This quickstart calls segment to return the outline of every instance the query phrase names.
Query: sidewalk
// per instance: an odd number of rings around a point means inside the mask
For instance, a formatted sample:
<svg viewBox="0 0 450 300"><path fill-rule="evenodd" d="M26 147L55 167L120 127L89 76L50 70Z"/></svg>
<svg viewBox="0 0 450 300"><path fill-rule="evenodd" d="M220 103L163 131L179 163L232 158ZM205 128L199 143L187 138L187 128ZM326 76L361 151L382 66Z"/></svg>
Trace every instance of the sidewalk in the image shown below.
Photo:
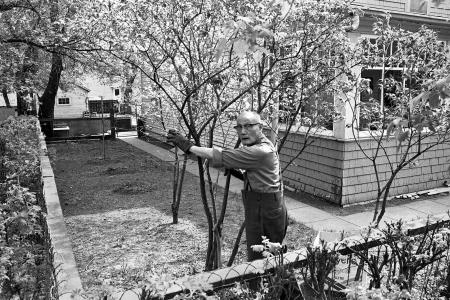
<svg viewBox="0 0 450 300"><path fill-rule="evenodd" d="M333 232L345 232L349 234L358 232L361 227L368 226L374 216L372 211L357 213L344 216L338 216L286 196L285 197L286 204L290 218L311 228L318 231ZM400 205L386 208L386 212L383 218L384 221L397 220L401 218L406 221L419 218L426 218L429 214L434 216L445 214L450 208L450 197L447 193L447 195L435 197L431 199L418 200ZM164 161L174 161L175 157L173 152L149 143L138 139L136 135L127 133L120 133L118 138ZM242 181L231 176L230 192L240 193L242 186ZM192 174L198 176L198 170L197 163L189 160L186 171ZM219 180L218 184L224 187L226 176L218 176ZM211 169L215 172L219 172L217 169ZM211 175L217 175L212 172Z"/></svg>

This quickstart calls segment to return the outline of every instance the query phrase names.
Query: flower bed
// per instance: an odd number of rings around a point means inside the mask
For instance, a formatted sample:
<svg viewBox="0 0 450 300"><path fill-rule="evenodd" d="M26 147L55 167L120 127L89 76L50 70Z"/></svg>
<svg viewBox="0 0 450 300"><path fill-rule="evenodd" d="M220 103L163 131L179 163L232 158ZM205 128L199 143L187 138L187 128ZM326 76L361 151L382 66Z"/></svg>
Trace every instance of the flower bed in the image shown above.
<svg viewBox="0 0 450 300"><path fill-rule="evenodd" d="M33 117L26 117L10 118L0 124L0 247L0 292L5 299L56 299L57 291L54 279L53 256L45 218L45 206L42 192L39 156L39 145L37 119Z"/></svg>

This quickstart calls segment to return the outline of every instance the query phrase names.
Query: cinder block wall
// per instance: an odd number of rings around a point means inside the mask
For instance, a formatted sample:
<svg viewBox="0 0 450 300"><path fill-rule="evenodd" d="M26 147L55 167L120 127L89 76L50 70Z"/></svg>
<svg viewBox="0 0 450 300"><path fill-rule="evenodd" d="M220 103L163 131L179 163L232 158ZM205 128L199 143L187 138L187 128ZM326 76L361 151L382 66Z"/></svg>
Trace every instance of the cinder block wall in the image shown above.
<svg viewBox="0 0 450 300"><path fill-rule="evenodd" d="M299 152L306 138L303 134L291 133L280 154L281 165L283 169L283 180L286 185L297 190L306 192L342 206L374 201L377 196L377 180L374 167L371 161L358 146L354 140L340 140L333 137L319 136L310 137L312 142L299 156ZM390 196L392 196L440 187L446 179L450 183L450 144L446 144L437 146L418 158L415 165L407 166L398 173L390 191ZM389 141L383 141L388 157L380 153L376 161L378 175L382 184L390 177L391 171L389 165L389 161L395 166L400 158L396 151L396 143L394 138ZM233 148L238 138L233 127L234 122L228 122L216 127L214 134L214 145L225 148ZM361 139L360 144L370 158L377 146L375 141L370 139ZM162 125L157 121L148 119L146 124L162 132ZM175 124L174 120L166 119L166 124ZM208 145L206 135L202 141L202 145ZM428 143L423 143L421 147L426 147Z"/></svg>

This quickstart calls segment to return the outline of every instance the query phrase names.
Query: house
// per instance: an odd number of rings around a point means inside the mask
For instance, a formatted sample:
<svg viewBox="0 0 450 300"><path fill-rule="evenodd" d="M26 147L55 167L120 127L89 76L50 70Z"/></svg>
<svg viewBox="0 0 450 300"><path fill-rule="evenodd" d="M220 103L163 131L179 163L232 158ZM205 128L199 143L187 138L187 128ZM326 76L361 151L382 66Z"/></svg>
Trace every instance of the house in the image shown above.
<svg viewBox="0 0 450 300"><path fill-rule="evenodd" d="M65 88L59 87L55 102L55 118L78 118L87 116L92 117L100 116L103 112L105 116L109 116L110 109L114 109L115 113L119 112L119 104L123 101L121 85L119 81L106 83L101 81L94 75L86 75L83 84L75 84Z"/></svg>
<svg viewBox="0 0 450 300"><path fill-rule="evenodd" d="M83 112L87 111L88 104L87 103L88 94L90 91L89 89L83 86L75 84L69 88L65 88L59 87L55 101L54 114L55 119L64 118L79 118L83 116Z"/></svg>
<svg viewBox="0 0 450 300"><path fill-rule="evenodd" d="M17 101L15 93L8 93L8 97L9 103L11 107L6 107L6 102L3 96L4 95L0 95L0 122L7 119L10 116L14 116L16 115L16 111Z"/></svg>
<svg viewBox="0 0 450 300"><path fill-rule="evenodd" d="M83 84L90 89L86 99L86 111L87 111L94 115L98 115L102 113L109 115L110 110L113 109L116 113L119 112L120 105L123 101L123 91L122 84L120 80L113 80L106 82L101 80L96 76L91 74L87 74Z"/></svg>
<svg viewBox="0 0 450 300"><path fill-rule="evenodd" d="M314 136L314 143L306 148L304 153L284 173L284 180L289 186L323 198L342 206L373 201L377 196L377 179L370 161L361 152L354 137L352 130L359 132L358 142L366 149L374 149L375 145L366 132L366 139L360 129L352 127L353 107L344 107L342 113L344 118L333 122L332 132L328 135ZM364 36L371 37L374 17L384 15L387 10L391 15L391 24L398 24L403 28L414 32L423 24L437 32L440 40L446 45L450 40L450 5L449 1L395 0L357 0L351 3L364 11L364 16L360 17L358 29L348 33L350 40L355 41ZM450 179L449 169L450 163L450 145L443 144L427 152L420 158L421 163L414 167L404 169L397 175L391 190L391 195L398 195L416 192L442 186L444 182ZM293 156L292 150L301 145L304 140L304 136L300 134L292 134L289 139L290 147L283 150L280 156L283 164L287 163ZM381 77L380 68L361 70L362 78L371 78L372 82L377 82ZM390 172L389 165L380 163L378 167L380 179L388 178ZM395 141L391 141L386 146L388 154L395 158L396 150Z"/></svg>
<svg viewBox="0 0 450 300"><path fill-rule="evenodd" d="M35 93L27 93L23 95L23 101L19 101L16 92L10 92L5 95L2 94L0 97L0 121L7 119L10 116L17 116L18 114L37 115L38 107L39 107L38 103L38 95ZM7 96L8 104L5 98ZM6 105L9 104L9 107Z"/></svg>
<svg viewBox="0 0 450 300"><path fill-rule="evenodd" d="M313 143L307 146L302 154L297 158L298 149L302 149L305 139L305 134L300 132L291 132L280 154L282 168L287 167L283 173L283 180L286 185L296 190L303 191L342 206L368 202L377 199L377 178L371 163L360 150L358 144L369 151L376 148L374 140L370 138L370 133L356 126L353 122L355 107L349 107L350 104L340 105L338 97L332 95L329 100L340 108L343 118L332 121L327 130L313 136ZM441 41L446 45L450 40L450 1L396 0L355 0L351 4L365 12L359 19L358 26L348 34L351 41L355 42L363 36L371 37L374 16L383 16L387 10L391 15L390 24L399 24L404 29L415 31L424 24L437 32ZM421 155L419 164L400 170L390 190L390 195L400 195L440 187L446 181L450 183L450 144L442 144ZM231 124L224 124L214 135L217 146L233 147L236 139ZM391 170L384 156L377 165L381 180L389 178ZM359 70L363 78L370 78L376 83L380 77L380 68ZM394 160L396 156L395 138L383 143L389 156ZM165 128L177 128L179 122L171 116L164 116ZM147 125L157 127L158 118L147 118ZM427 146L424 142L423 147Z"/></svg>
<svg viewBox="0 0 450 300"><path fill-rule="evenodd" d="M55 101L54 119L53 126L53 137L60 137L101 134L110 130L112 125L110 117L111 110L115 112L114 127L119 130L130 130L135 123L135 117L120 110L127 107L123 104L123 89L121 80L100 80L99 77L93 74L86 74L80 84L73 84L67 87L63 86L59 87Z"/></svg>
<svg viewBox="0 0 450 300"><path fill-rule="evenodd" d="M17 105L17 98L15 93L9 93L7 94L9 102L9 103L11 106L12 107L16 107ZM3 96L4 95L0 95L0 107L6 107L6 102Z"/></svg>

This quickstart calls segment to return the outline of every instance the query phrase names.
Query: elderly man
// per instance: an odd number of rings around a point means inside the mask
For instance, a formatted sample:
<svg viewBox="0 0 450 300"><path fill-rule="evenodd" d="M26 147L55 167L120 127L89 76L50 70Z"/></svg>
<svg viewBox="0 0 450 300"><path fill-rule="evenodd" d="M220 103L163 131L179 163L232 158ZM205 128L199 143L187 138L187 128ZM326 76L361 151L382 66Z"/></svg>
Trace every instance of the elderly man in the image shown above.
<svg viewBox="0 0 450 300"><path fill-rule="evenodd" d="M238 116L235 128L244 147L233 149L226 149L202 147L197 146L175 131L168 131L168 141L173 143L186 153L191 153L200 157L209 159L214 167L224 167L230 169L244 169L244 188L242 192L245 211L247 248L247 256L249 261L262 258L262 253L252 251L251 245L262 245L262 236L266 236L271 242L277 242L281 244L285 236L287 227L287 211L284 203L280 170L278 154L276 148L265 136L262 131L263 126L261 120L260 115L252 111L244 111Z"/></svg>

